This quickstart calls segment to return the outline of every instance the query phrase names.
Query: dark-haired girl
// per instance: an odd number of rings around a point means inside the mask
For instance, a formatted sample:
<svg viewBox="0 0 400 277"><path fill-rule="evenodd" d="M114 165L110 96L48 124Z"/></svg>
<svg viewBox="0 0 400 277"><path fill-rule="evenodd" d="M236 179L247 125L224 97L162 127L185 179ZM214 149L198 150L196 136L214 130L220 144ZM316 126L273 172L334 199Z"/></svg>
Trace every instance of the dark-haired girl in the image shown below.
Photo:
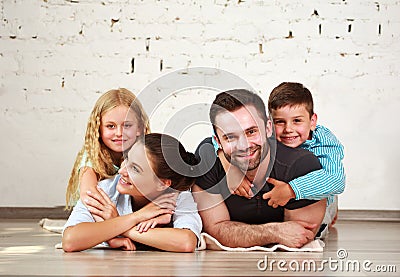
<svg viewBox="0 0 400 277"><path fill-rule="evenodd" d="M177 252L194 252L203 226L190 190L194 182L193 169L197 162L192 153L187 152L179 141L169 135L152 133L137 140L128 153L128 156L116 177L99 182L99 187L97 191L87 191L87 197L80 199L74 208L64 228L62 242L64 251L68 252L85 250L106 241L111 248L121 248L125 250L136 250L135 242L162 250ZM104 220L95 222L93 215L100 216ZM157 228L164 224L168 224L163 228ZM84 201L87 207L81 202Z"/></svg>

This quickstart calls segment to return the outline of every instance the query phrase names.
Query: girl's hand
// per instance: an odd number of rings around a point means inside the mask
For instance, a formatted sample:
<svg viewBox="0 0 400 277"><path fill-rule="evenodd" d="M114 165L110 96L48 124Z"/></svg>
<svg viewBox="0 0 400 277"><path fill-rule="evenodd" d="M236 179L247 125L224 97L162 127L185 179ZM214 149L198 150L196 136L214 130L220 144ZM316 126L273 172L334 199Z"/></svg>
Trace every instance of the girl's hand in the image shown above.
<svg viewBox="0 0 400 277"><path fill-rule="evenodd" d="M153 202L151 202L136 212L134 212L141 216L140 217L140 222L146 221L150 219L152 219L160 215L167 214L171 215L173 214L176 207L176 199L177 195L174 193L167 193L169 194L164 194L155 199Z"/></svg>
<svg viewBox="0 0 400 277"><path fill-rule="evenodd" d="M111 200L107 194L106 194L99 186L95 192L88 191L87 194L88 196L84 199L85 203L88 207L89 210L95 218L99 217L104 220L114 218L119 216L116 206Z"/></svg>
<svg viewBox="0 0 400 277"><path fill-rule="evenodd" d="M136 230L140 233L144 232L148 232L146 231L151 228L155 228L158 225L167 224L171 221L172 215L170 214L164 214L154 218L144 221L140 223L136 226Z"/></svg>
<svg viewBox="0 0 400 277"><path fill-rule="evenodd" d="M113 248L121 248L122 250L129 251L135 251L136 249L136 247L132 240L128 238L114 238L107 241L110 247Z"/></svg>

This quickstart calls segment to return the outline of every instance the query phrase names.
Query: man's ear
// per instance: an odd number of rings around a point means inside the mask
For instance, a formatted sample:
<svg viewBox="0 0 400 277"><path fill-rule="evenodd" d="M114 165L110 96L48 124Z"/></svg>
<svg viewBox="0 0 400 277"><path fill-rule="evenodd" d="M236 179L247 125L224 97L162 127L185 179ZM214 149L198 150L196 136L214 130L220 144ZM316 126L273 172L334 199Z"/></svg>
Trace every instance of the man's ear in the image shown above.
<svg viewBox="0 0 400 277"><path fill-rule="evenodd" d="M159 179L159 181L157 187L157 191L163 191L169 187L170 187L172 183L170 179Z"/></svg>
<svg viewBox="0 0 400 277"><path fill-rule="evenodd" d="M213 134L213 136L212 136L214 141L217 143L219 149L222 149L221 144L217 135Z"/></svg>
<svg viewBox="0 0 400 277"><path fill-rule="evenodd" d="M317 121L317 115L315 112L311 117L310 122L311 120L311 131L314 131L316 129Z"/></svg>
<svg viewBox="0 0 400 277"><path fill-rule="evenodd" d="M272 120L268 118L266 124L266 134L267 138L270 138L272 136L273 132L272 127L273 129Z"/></svg>

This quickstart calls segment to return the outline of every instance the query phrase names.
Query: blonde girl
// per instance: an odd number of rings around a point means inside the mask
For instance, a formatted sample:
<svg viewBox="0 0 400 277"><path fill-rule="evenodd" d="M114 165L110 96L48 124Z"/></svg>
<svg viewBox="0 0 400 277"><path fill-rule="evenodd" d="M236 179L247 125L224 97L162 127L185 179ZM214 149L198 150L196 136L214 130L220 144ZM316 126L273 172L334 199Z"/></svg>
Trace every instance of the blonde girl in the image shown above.
<svg viewBox="0 0 400 277"><path fill-rule="evenodd" d="M117 173L123 159L123 155L124 151L129 150L139 136L150 133L149 120L141 104L134 94L125 88L120 88L111 90L100 96L90 114L86 130L84 145L77 155L68 184L66 195L66 208L69 209L74 206L78 199L83 198L87 195L87 191L95 191L98 181L112 177Z"/></svg>

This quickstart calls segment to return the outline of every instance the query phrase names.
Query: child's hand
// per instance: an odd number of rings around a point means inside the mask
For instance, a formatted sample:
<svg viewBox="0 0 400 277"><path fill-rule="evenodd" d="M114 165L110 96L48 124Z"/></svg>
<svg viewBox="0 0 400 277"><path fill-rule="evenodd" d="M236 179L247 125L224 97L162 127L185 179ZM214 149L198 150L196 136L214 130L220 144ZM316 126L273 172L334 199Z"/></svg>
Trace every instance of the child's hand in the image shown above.
<svg viewBox="0 0 400 277"><path fill-rule="evenodd" d="M295 198L295 194L293 190L290 185L282 181L278 181L278 180L272 178L268 178L267 182L275 186L274 187L274 188L270 191L266 193L263 195L263 199L269 199L268 204L268 205L274 207L272 208L277 208L278 206L282 206L286 205L289 200L293 198Z"/></svg>
<svg viewBox="0 0 400 277"><path fill-rule="evenodd" d="M249 198L253 197L254 195L251 189L254 185L249 181L247 177L244 177L242 181L238 187L234 190L229 187L229 183L228 182L228 186L231 192L232 193L236 195L244 197Z"/></svg>
<svg viewBox="0 0 400 277"><path fill-rule="evenodd" d="M167 224L171 221L172 215L170 214L164 214L159 216L142 222L137 225L136 228L139 233L145 232L149 229L151 228L155 228L158 225Z"/></svg>
<svg viewBox="0 0 400 277"><path fill-rule="evenodd" d="M175 193L167 193L169 194L164 194L160 196L136 212L139 216L140 220L140 222L146 221L150 219L152 219L160 215L167 214L171 215L174 213L176 206L176 202L177 194Z"/></svg>
<svg viewBox="0 0 400 277"><path fill-rule="evenodd" d="M222 151L218 149L218 156L223 167L226 173L226 176L228 188L231 194L233 194L244 197L249 198L254 197L253 193L250 188L254 186L243 173L239 168L230 164L225 157Z"/></svg>
<svg viewBox="0 0 400 277"><path fill-rule="evenodd" d="M132 240L128 238L113 238L108 241L107 241L110 247L113 248L120 248L123 250L128 251L132 251L136 250L136 247Z"/></svg>
<svg viewBox="0 0 400 277"><path fill-rule="evenodd" d="M87 191L87 195L84 201L87 206L89 210L95 218L97 222L96 216L103 220L114 218L119 216L116 206L111 200L107 194L99 187L98 187L96 191L92 192L93 191Z"/></svg>

